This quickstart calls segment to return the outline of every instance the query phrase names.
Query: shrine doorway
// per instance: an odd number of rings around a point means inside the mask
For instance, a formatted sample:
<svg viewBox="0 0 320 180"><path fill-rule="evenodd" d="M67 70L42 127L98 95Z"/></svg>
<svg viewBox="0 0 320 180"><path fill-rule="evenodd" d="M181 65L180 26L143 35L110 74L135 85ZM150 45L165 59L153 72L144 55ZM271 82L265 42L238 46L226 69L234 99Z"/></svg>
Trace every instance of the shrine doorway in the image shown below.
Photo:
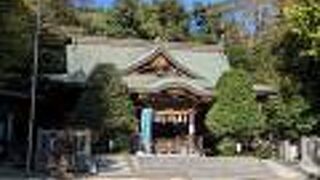
<svg viewBox="0 0 320 180"><path fill-rule="evenodd" d="M161 110L155 111L153 126L153 146L155 154L191 154L195 153L196 149L195 143L196 144L194 135L195 133L194 112L192 109L182 110L177 110L170 109L166 110Z"/></svg>

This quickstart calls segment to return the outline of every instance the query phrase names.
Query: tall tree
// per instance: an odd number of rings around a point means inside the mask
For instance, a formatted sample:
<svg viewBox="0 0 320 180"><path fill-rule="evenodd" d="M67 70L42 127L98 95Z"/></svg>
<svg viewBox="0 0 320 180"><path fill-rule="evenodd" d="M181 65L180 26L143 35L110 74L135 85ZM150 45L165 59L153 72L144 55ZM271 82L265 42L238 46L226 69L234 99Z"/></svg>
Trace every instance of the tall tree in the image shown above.
<svg viewBox="0 0 320 180"><path fill-rule="evenodd" d="M0 56L1 62L1 70L8 74L21 74L28 75L30 72L30 64L32 57L33 38L35 34L35 24L36 1L32 0L28 1L24 0L6 0L0 3L0 20L4 27L0 29L0 39L1 51ZM41 28L40 43L41 65L40 69L45 66L43 62L48 59L60 59L57 61L61 61L63 54L63 47L66 40L66 37L60 29L61 25L75 25L77 21L73 4L75 0L43 0L41 3ZM48 44L60 45L61 46L57 49L48 48ZM53 66L49 65L51 69Z"/></svg>
<svg viewBox="0 0 320 180"><path fill-rule="evenodd" d="M110 138L115 138L117 135L122 133L127 134L133 130L134 126L134 119L132 105L129 99L126 87L122 83L121 78L119 73L113 65L108 64L106 65L102 65L97 67L89 78L88 80L87 89L82 95L76 107L75 112L75 117L78 123L82 123L94 129L99 133L106 135Z"/></svg>
<svg viewBox="0 0 320 180"><path fill-rule="evenodd" d="M319 87L319 78L318 73L320 65L317 62L317 40L316 36L319 24L317 15L319 11L317 2L309 1L278 1L272 2L275 13L272 17L272 21L264 20L268 25L257 29L259 32L254 33L254 42L250 37L243 43L239 42L228 44L226 50L232 63L235 67L243 69L250 73L254 78L256 83L262 83L272 85L278 89L278 97L275 99L268 100L263 111L266 116L267 130L274 137L280 139L294 139L300 136L314 131L319 126L315 126L319 111L317 110L319 106L319 94L317 90ZM268 18L270 15L262 18Z"/></svg>
<svg viewBox="0 0 320 180"><path fill-rule="evenodd" d="M210 131L219 137L229 137L235 139L239 141L246 141L251 139L255 137L261 133L264 128L265 123L264 119L259 110L258 105L256 101L256 97L255 93L252 88L253 87L253 83L247 73L242 70L232 70L229 72L225 73L223 77L219 80L217 87L216 92L217 99L208 113L206 119L206 124Z"/></svg>
<svg viewBox="0 0 320 180"><path fill-rule="evenodd" d="M33 23L30 18L32 18L30 9L25 5L24 1L18 0L7 0L0 3L0 21L2 25L2 28L0 28L0 71L7 73L20 72L21 68L25 70L28 69L27 64L28 64L27 60L30 59L31 50L32 44L32 34Z"/></svg>
<svg viewBox="0 0 320 180"><path fill-rule="evenodd" d="M309 105L305 101L302 96L296 95L289 98L280 96L270 99L265 103L263 107L263 111L267 118L266 119L267 128L265 133L274 141L285 140L297 140L303 135L309 135L312 131L317 122L316 118L312 116Z"/></svg>
<svg viewBox="0 0 320 180"><path fill-rule="evenodd" d="M308 0L304 0L302 1L297 1L284 7L283 10L282 23L286 25L283 29L282 37L279 40L274 47L275 51L281 60L280 69L281 73L287 77L294 85L294 90L305 98L306 102L310 104L311 111L315 119L319 115L320 99L320 94L318 90L320 87L320 77L319 73L320 65L319 59L320 45L320 10L318 1ZM317 133L316 129L320 126L320 122L314 128L315 132Z"/></svg>
<svg viewBox="0 0 320 180"><path fill-rule="evenodd" d="M221 5L210 5L196 4L192 14L193 14L193 20L195 25L193 33L195 40L206 43L218 43L221 39L223 24L223 11Z"/></svg>
<svg viewBox="0 0 320 180"><path fill-rule="evenodd" d="M163 36L163 28L159 20L159 7L155 5L151 4L143 4L139 10L139 14L138 16L140 24L139 29L139 37L147 39L155 39L155 38Z"/></svg>
<svg viewBox="0 0 320 180"><path fill-rule="evenodd" d="M43 22L51 23L55 23L61 25L74 25L78 23L78 21L75 9L75 0L43 0L42 3Z"/></svg>
<svg viewBox="0 0 320 180"><path fill-rule="evenodd" d="M188 19L188 15L186 12L182 3L177 0L160 0L153 5L158 6L159 22L162 29L160 36L161 37L168 40L185 40L188 33L189 24Z"/></svg>
<svg viewBox="0 0 320 180"><path fill-rule="evenodd" d="M290 7L286 9L285 14L288 21L290 30L289 31L290 35L292 35L295 41L300 43L301 47L298 47L297 57L313 58L317 60L320 56L320 2L313 0L304 0L298 4Z"/></svg>
<svg viewBox="0 0 320 180"><path fill-rule="evenodd" d="M115 21L114 25L118 25L119 26L117 34L118 32L119 36L125 37L132 36L137 36L137 30L139 25L138 16L137 18L139 8L141 3L140 0L119 0L115 2L114 7L113 16Z"/></svg>

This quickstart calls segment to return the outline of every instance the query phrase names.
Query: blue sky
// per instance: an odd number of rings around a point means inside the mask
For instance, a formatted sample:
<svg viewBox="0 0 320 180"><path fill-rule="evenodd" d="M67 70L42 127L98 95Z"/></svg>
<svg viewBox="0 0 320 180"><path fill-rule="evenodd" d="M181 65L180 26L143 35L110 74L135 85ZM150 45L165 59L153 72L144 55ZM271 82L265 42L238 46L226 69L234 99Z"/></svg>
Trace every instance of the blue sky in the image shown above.
<svg viewBox="0 0 320 180"><path fill-rule="evenodd" d="M197 2L201 2L205 4L210 3L216 3L224 1L225 0L181 0L185 5L188 8L192 7L193 4ZM101 7L108 7L116 0L94 0L96 5L96 6Z"/></svg>

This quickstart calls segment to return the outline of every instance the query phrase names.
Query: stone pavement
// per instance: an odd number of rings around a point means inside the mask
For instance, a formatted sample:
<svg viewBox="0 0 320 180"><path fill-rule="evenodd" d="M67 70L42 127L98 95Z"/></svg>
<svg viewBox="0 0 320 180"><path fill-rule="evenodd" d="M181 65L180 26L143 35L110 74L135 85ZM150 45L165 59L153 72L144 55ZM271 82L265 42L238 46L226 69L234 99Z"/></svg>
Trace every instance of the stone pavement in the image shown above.
<svg viewBox="0 0 320 180"><path fill-rule="evenodd" d="M186 179L199 180L225 179L232 180L300 180L306 179L302 174L292 169L270 160L261 160L251 157L198 157L176 156L147 156L141 157L133 156L135 157L122 156L121 158L116 156L110 157L105 156L106 160L112 163L104 169L102 167L98 176L89 178L95 179L108 178L114 179L151 180L182 180Z"/></svg>
<svg viewBox="0 0 320 180"><path fill-rule="evenodd" d="M98 164L98 168L99 176L106 177L129 177L134 175L133 166L131 163L132 162L129 156L127 155L102 155L97 158Z"/></svg>
<svg viewBox="0 0 320 180"><path fill-rule="evenodd" d="M159 176L164 175L184 177L184 178L191 179L207 180L212 179L233 179L237 180L256 179L262 180L279 179L304 179L303 175L270 160L261 160L250 157L214 157L210 158L206 157L158 157L152 156L154 157L136 157L137 164L139 165L140 173L145 176Z"/></svg>
<svg viewBox="0 0 320 180"><path fill-rule="evenodd" d="M306 179L302 174L290 168L270 160L261 160L250 157L198 157L176 156L146 156L142 157L125 155L118 155L112 156L108 155L99 157L99 174L92 176L83 176L75 178L81 180L153 180L232 180L301 180ZM26 179L23 175L19 176L15 173L4 169L0 173L0 179ZM29 178L32 179L44 179L39 177L37 178Z"/></svg>

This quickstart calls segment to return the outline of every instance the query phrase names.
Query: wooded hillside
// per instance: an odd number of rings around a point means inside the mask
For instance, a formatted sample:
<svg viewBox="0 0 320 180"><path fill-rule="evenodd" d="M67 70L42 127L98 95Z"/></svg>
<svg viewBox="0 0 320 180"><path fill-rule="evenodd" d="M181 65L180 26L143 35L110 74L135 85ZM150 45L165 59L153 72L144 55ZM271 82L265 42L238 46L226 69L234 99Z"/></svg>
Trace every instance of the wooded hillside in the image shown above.
<svg viewBox="0 0 320 180"><path fill-rule="evenodd" d="M292 139L302 134L317 133L320 104L320 66L319 62L320 52L320 5L318 0L240 0L227 0L222 3L205 5L199 3L187 8L179 0L156 0L149 2L138 0L118 0L109 8L93 8L90 0L42 0L41 33L41 63L49 71L56 67L57 62L63 62L64 54L59 54L60 50L68 41L68 36L76 34L113 37L118 38L141 38L151 40L159 37L164 41L189 41L197 43L215 44L219 43L225 46L225 51L233 68L244 70L255 84L268 84L279 91L279 99L267 103L265 109L265 116L279 120L274 122L284 123L291 122L281 127L290 128L295 133L289 133ZM0 32L0 71L3 78L9 74L19 74L19 78L28 81L31 67L33 37L35 33L35 0L1 0L0 5L0 21L2 25ZM293 123L286 119L299 119L300 123ZM284 130L279 128L278 132L267 132L276 134Z"/></svg>

